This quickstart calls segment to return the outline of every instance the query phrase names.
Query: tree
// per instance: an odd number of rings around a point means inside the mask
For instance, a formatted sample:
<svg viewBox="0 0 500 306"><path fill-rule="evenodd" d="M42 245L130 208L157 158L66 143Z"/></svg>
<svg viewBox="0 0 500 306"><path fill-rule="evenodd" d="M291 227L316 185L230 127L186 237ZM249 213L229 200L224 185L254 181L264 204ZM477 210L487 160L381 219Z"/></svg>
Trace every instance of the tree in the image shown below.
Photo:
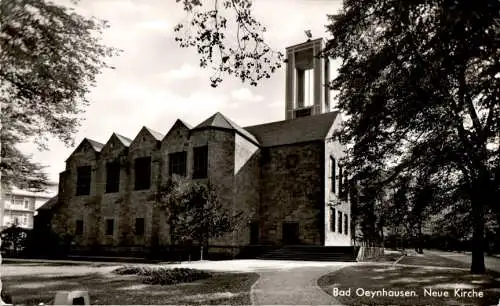
<svg viewBox="0 0 500 306"><path fill-rule="evenodd" d="M215 72L211 78L211 87L217 87L222 81L223 74L230 74L241 80L255 86L263 79L270 78L271 74L281 67L285 56L280 52L275 51L265 42L263 35L267 30L252 15L252 0L214 0L212 4L204 3L200 0L175 0L182 3L183 9L192 16L185 24L179 23L174 30L178 33L175 39L182 48L195 47L200 57L200 66L204 68L211 67Z"/></svg>
<svg viewBox="0 0 500 306"><path fill-rule="evenodd" d="M333 36L325 55L342 59L338 77L332 83L332 88L339 90L339 108L348 115L340 134L343 143L355 143L349 154L348 168L355 173L364 167L371 160L383 161L387 166L387 184L405 172L416 171L428 163L434 164L429 176L446 184L448 189L466 188L466 195L471 207L469 213L473 221L473 247L471 272L484 274L484 216L487 209L498 209L498 203L494 200L499 188L498 170L500 159L500 78L500 63L499 32L500 3L493 1L480 2L460 1L363 1L345 0L342 14L330 18L333 23L327 27Z"/></svg>
<svg viewBox="0 0 500 306"><path fill-rule="evenodd" d="M166 213L167 219L170 226L171 244L183 243L194 241L198 243L203 255L203 249L207 250L210 239L217 238L234 231L244 220L242 212L231 212L228 207L224 206L220 201L217 195L215 187L210 183L204 184L190 181L177 177L169 179L160 189L157 201L159 205Z"/></svg>
<svg viewBox="0 0 500 306"><path fill-rule="evenodd" d="M47 149L48 136L54 136L68 145L73 144L72 135L76 132L79 125L79 116L90 102L85 97L95 82L96 76L103 68L113 68L106 64L105 59L117 54L119 50L101 45L100 35L108 26L106 22L81 16L65 7L42 0L2 0L0 4L0 55L1 159L0 163L2 184L5 188L13 185L23 188L39 190L45 188L47 179L42 166L32 161L30 156L20 151L15 145L33 139L40 149Z"/></svg>
<svg viewBox="0 0 500 306"><path fill-rule="evenodd" d="M4 229L1 233L2 246L1 247L2 251L6 251L8 253L12 256L15 257L25 250L27 246L27 239L29 231L20 227L16 224L14 224Z"/></svg>

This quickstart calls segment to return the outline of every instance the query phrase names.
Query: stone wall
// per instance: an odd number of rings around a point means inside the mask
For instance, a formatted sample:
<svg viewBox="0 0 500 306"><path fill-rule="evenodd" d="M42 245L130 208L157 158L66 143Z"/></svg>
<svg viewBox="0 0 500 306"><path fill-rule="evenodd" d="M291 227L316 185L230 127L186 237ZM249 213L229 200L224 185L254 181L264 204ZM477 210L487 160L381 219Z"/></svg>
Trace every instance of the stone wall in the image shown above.
<svg viewBox="0 0 500 306"><path fill-rule="evenodd" d="M82 245L90 245L93 238L92 232L93 228L93 223L91 218L93 210L98 206L96 192L97 187L96 180L98 173L97 154L88 142L83 142L81 146L74 152L66 162L66 171L61 175L60 188L63 192L60 197L63 204L58 207L52 220L52 227L54 232L62 236L69 234L74 236L76 227L76 220L84 220L84 235L80 236L75 236L75 243ZM90 194L77 196L76 195L77 169L80 166L91 166L91 179Z"/></svg>
<svg viewBox="0 0 500 306"><path fill-rule="evenodd" d="M260 222L262 243L282 244L282 222L297 222L299 226L299 244L322 244L321 233L323 229L322 218L324 204L323 199L323 174L322 165L324 146L322 142L314 142L263 148L262 152L261 185L261 211Z"/></svg>
<svg viewBox="0 0 500 306"><path fill-rule="evenodd" d="M74 236L74 249L82 249L96 247L103 249L134 249L138 246L153 247L167 246L171 244L171 237L165 209L156 204L157 189L169 179L168 154L176 152L187 151L187 177L193 177L193 148L208 145L208 177L194 180L201 183L211 182L217 190L220 201L230 212L236 214L242 212L246 218L252 219L259 207L259 170L260 166L259 147L230 130L212 129L190 130L182 124L176 123L161 143L144 129L140 132L129 147L124 146L116 136L112 136L98 155L90 146L83 146L68 159L66 171L61 174L60 187L60 196L62 204L55 212L55 217L52 225L55 231L61 235L75 233L76 220L84 220L84 234ZM148 156L152 158L150 188L145 190L134 190L135 182L135 159ZM249 244L249 225L246 221L239 224L234 232L209 242L213 245L234 246ZM76 196L77 166L92 165L91 190L90 195ZM119 162L121 166L119 192L106 193L106 164L110 162ZM135 218L144 218L145 229L143 235L135 235ZM114 235L105 235L106 219L114 219Z"/></svg>

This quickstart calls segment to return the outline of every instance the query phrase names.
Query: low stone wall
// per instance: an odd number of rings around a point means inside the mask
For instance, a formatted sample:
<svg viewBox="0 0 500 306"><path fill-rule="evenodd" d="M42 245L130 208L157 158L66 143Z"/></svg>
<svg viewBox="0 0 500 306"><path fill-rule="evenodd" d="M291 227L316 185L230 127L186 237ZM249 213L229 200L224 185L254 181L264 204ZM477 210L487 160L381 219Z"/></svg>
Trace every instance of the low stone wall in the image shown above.
<svg viewBox="0 0 500 306"><path fill-rule="evenodd" d="M382 247L371 247L361 246L360 248L356 259L358 262L383 256L384 254L384 248Z"/></svg>

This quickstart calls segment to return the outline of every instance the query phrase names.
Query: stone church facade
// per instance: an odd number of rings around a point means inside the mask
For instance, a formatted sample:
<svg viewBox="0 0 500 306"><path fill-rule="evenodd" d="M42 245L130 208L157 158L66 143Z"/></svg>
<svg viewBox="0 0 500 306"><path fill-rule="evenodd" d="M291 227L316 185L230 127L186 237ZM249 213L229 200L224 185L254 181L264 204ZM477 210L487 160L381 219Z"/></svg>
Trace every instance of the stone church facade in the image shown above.
<svg viewBox="0 0 500 306"><path fill-rule="evenodd" d="M210 242L211 246L242 247L250 245L276 245L303 244L333 246L351 246L351 212L345 180L339 160L343 157L343 149L333 136L333 132L340 126L341 118L329 105L329 92L324 85L328 77L328 61L314 56L323 46L323 39L317 39L287 48L286 120L247 127L241 127L221 113L217 113L194 127L178 119L165 135L144 127L133 140L114 133L105 144L85 138L66 161L66 170L60 174L59 192L56 205L52 207L51 229L59 234L71 234L75 247L82 249L100 248L125 251L140 248L164 247L171 245L168 223L163 212L155 204L158 188L175 174L197 182L213 184L222 204L234 212L243 212L248 220L233 232Z"/></svg>

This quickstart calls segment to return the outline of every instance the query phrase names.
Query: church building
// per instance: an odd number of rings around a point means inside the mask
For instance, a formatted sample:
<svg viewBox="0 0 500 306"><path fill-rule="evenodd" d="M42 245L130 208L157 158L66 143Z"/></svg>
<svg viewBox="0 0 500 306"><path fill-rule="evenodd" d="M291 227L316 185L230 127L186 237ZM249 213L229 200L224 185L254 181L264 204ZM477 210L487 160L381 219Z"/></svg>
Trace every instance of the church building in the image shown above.
<svg viewBox="0 0 500 306"><path fill-rule="evenodd" d="M59 235L72 234L74 247L82 250L99 248L112 251L145 250L154 246L166 247L171 244L168 223L155 203L158 188L175 174L200 183L210 182L215 188L220 202L235 212L242 212L250 219L233 232L210 242L211 246L240 248L253 245L293 245L348 246L353 245L351 229L351 208L348 197L345 176L339 163L345 150L332 135L341 122L340 113L332 111L330 91L325 85L329 78L329 60L316 56L324 46L324 40L320 38L296 45L287 48L285 120L252 126L242 127L219 112L194 126L178 119L164 135L144 126L133 140L115 133L104 144L85 138L66 161L66 170L60 174L59 191L56 204L51 204L51 229Z"/></svg>

